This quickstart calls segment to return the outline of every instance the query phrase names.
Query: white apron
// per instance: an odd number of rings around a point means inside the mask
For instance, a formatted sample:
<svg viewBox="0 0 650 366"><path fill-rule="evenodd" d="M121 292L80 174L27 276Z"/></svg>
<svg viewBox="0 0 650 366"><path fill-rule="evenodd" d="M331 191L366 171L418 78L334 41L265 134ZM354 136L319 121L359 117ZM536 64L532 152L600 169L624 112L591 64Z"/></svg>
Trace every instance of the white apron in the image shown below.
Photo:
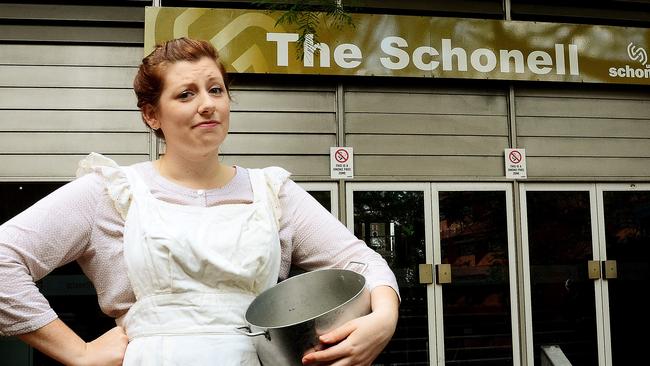
<svg viewBox="0 0 650 366"><path fill-rule="evenodd" d="M228 204L209 207L187 206L165 202L154 197L133 168L124 167L130 187L131 199L124 230L124 254L129 276L137 301L116 323L124 327L130 340L123 365L128 366L157 366L260 365L250 337L236 333L235 327L245 324L244 313L250 303L258 294L276 283L280 264L280 248L274 206L264 173L260 170L249 170L255 202L248 204Z"/></svg>

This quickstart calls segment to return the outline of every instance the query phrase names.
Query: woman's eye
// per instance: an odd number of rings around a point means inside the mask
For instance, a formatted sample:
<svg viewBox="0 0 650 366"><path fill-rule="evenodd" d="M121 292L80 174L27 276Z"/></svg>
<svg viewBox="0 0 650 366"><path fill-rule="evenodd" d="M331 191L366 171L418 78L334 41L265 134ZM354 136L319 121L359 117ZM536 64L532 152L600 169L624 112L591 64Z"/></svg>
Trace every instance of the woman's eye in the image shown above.
<svg viewBox="0 0 650 366"><path fill-rule="evenodd" d="M222 88L217 86L218 87L212 87L209 91L211 94L220 95L222 94Z"/></svg>
<svg viewBox="0 0 650 366"><path fill-rule="evenodd" d="M184 91L178 94L178 96L179 99L186 99L190 98L193 94L192 92L188 91Z"/></svg>

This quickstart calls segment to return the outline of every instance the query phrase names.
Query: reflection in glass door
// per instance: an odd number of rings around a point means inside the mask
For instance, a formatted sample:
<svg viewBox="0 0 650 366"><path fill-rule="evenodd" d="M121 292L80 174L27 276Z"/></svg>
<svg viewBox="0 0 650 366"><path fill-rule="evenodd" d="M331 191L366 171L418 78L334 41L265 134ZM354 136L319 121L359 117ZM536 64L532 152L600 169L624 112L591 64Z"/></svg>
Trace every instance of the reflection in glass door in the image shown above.
<svg viewBox="0 0 650 366"><path fill-rule="evenodd" d="M429 185L409 184L392 185L388 184L359 184L349 183L347 197L348 227L354 227L354 234L383 256L389 264L397 277L401 296L400 314L395 335L384 351L373 364L378 365L429 365L431 360L436 359L431 354L436 345L429 345L428 293L427 286L420 284L418 274L418 264L431 261L431 257L427 259L425 217L430 217L430 210L428 190Z"/></svg>
<svg viewBox="0 0 650 366"><path fill-rule="evenodd" d="M603 273L605 291L608 295L608 310L604 313L609 315L608 331L611 349L611 364L616 366L621 365L633 365L641 363L647 358L647 337L639 335L645 334L650 327L650 315L644 294L650 286L650 194L647 187L643 190L634 185L624 186L600 186L598 190L600 202L599 208L600 220L603 224L600 231L601 247L604 238L606 257L607 261L614 261L616 271Z"/></svg>
<svg viewBox="0 0 650 366"><path fill-rule="evenodd" d="M447 281L440 275L436 296L442 316L443 330L438 327L439 349L443 348L439 343L444 340L444 365L519 365L516 294L514 258L514 230L512 226L512 200L509 185L493 184L475 185L434 185L434 195L437 199L433 211L438 218L435 231L440 236L434 240L438 244L433 256L440 258L440 263L450 265L451 278ZM439 248L440 256L436 255Z"/></svg>
<svg viewBox="0 0 650 366"><path fill-rule="evenodd" d="M588 262L598 259L595 230L595 211L592 207L594 192L588 188L546 185L522 185L522 226L525 256L529 267L527 271L526 286L528 294L527 313L532 320L527 323L528 334L532 334L532 342L528 342L529 362L533 354L535 366L541 364L542 346L558 346L573 366L591 366L600 364L598 331L601 323L600 306L596 295L600 285L588 274Z"/></svg>

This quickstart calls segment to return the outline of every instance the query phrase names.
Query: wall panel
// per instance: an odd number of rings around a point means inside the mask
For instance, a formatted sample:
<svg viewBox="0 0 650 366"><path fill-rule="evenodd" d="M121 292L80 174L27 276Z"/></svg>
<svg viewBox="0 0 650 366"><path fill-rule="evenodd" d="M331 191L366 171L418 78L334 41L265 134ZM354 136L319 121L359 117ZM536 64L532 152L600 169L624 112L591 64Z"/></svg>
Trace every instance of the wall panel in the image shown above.
<svg viewBox="0 0 650 366"><path fill-rule="evenodd" d="M509 146L508 131L506 90L497 86L490 89L471 83L453 84L427 81L396 82L387 84L383 81L361 85L356 83L345 87L344 97L346 145L354 148L355 178L364 179L391 179L402 176L436 179L441 177L461 179L491 178L502 179L504 174L503 159L504 149Z"/></svg>
<svg viewBox="0 0 650 366"><path fill-rule="evenodd" d="M73 178L77 163L81 158L92 151L116 157L118 162L133 162L151 159L151 154L155 141L141 120L132 86L138 60L142 54L142 47L110 46L93 46L68 44L60 46L36 44L1 44L0 49L0 180L67 180Z"/></svg>
<svg viewBox="0 0 650 366"><path fill-rule="evenodd" d="M571 86L560 89L547 86L541 86L537 88L519 88L515 90L516 100L515 105L519 148L526 148L528 174L528 178L569 178L606 179L648 176L650 159L650 93L640 88L623 88L619 86L601 86L595 85L590 88Z"/></svg>

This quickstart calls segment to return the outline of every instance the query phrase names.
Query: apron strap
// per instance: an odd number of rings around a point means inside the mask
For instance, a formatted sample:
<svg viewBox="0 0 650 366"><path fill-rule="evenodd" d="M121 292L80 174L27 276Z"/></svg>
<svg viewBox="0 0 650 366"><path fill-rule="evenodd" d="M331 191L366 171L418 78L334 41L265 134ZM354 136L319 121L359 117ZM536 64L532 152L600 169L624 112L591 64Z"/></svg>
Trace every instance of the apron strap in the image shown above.
<svg viewBox="0 0 650 366"><path fill-rule="evenodd" d="M263 171L260 169L249 169L249 173L251 180L251 184L253 192L253 198L254 202L268 202L268 191L265 177Z"/></svg>
<svg viewBox="0 0 650 366"><path fill-rule="evenodd" d="M134 168L130 166L121 167L127 177L130 186L131 194L151 196L151 193L148 187L140 177Z"/></svg>

